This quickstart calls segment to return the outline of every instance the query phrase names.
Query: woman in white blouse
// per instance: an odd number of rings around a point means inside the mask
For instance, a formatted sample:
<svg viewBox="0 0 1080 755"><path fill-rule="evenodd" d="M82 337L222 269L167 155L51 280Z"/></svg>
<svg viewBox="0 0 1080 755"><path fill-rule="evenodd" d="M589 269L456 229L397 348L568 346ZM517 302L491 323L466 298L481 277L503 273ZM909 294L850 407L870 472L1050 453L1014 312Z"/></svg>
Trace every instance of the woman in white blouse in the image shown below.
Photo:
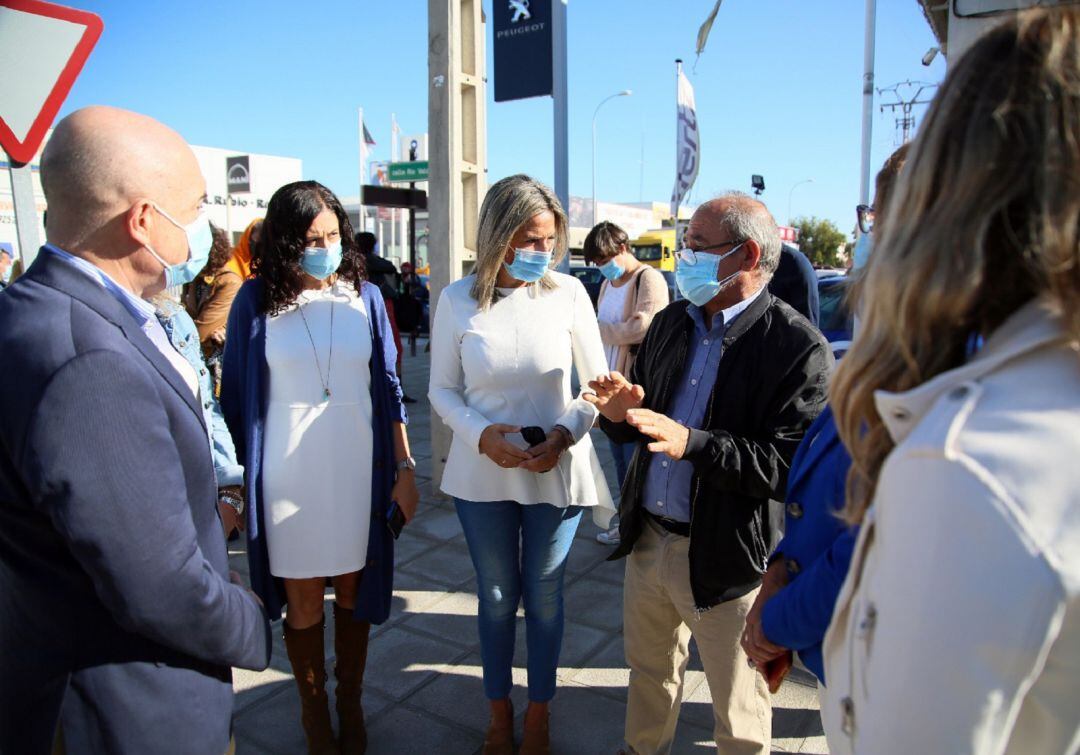
<svg viewBox="0 0 1080 755"><path fill-rule="evenodd" d="M567 217L551 189L525 175L514 175L491 186L480 212L475 273L447 287L440 296L433 327L430 397L432 406L454 433L441 487L455 502L478 577L479 625L485 692L492 705L484 753L513 753L513 715L509 700L517 607L523 597L527 630L529 706L525 719L522 754L548 752L548 703L553 696L563 629L562 583L566 558L584 507L591 507L596 522L605 527L614 511L611 497L588 434L598 414L593 406L571 393L571 370L576 367L581 385L608 370L598 327L588 294L577 279L551 270L567 252Z"/></svg>

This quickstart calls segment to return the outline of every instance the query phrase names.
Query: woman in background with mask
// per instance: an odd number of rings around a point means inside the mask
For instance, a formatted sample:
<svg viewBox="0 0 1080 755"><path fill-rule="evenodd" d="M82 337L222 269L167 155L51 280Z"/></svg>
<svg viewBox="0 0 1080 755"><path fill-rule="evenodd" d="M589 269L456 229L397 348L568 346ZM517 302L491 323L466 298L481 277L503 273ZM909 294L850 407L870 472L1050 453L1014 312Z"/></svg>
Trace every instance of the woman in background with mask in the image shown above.
<svg viewBox="0 0 1080 755"><path fill-rule="evenodd" d="M595 521L606 528L614 508L588 433L598 414L593 406L571 393L571 371L575 366L582 384L607 371L601 338L589 296L578 279L552 270L567 252L567 217L551 189L525 175L514 175L491 185L480 211L475 272L443 290L434 317L430 393L432 407L453 431L453 440L442 481L442 490L453 497L477 574L480 641L485 693L491 704L491 721L483 751L489 755L513 752L513 714L510 699L517 605L525 600L529 708L525 714L522 754L549 753L548 704L554 695L563 630L562 584L567 555L584 507L593 507Z"/></svg>
<svg viewBox="0 0 1080 755"><path fill-rule="evenodd" d="M365 268L346 214L338 199L322 185L308 180L283 186L270 200L253 262L254 278L243 284L229 316L221 400L236 446L246 464L248 499L248 552L252 584L273 619L287 603L284 636L300 695L303 724L310 753L338 752L331 726L325 685L323 628L325 580L333 579L337 701L341 753L362 753L367 746L360 697L370 623L382 623L389 615L394 545L385 523L391 501L397 502L407 520L414 514L418 497L406 432L392 335L379 288L366 281Z"/></svg>
<svg viewBox="0 0 1080 755"><path fill-rule="evenodd" d="M609 370L628 375L639 346L655 315L670 303L667 284L660 271L640 262L631 252L628 235L621 227L604 220L591 230L584 241L583 252L585 261L598 267L605 278L599 294L597 316ZM621 489L636 443L618 443L608 439L615 462L617 486ZM619 542L618 525L596 535L599 543L616 546Z"/></svg>

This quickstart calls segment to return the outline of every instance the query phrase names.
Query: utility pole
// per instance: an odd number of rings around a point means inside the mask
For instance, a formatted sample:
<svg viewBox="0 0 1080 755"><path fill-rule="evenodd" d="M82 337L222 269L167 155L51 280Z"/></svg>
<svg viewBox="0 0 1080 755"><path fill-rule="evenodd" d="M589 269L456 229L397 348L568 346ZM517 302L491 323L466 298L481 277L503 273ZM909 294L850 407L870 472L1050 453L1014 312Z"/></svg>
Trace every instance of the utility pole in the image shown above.
<svg viewBox="0 0 1080 755"><path fill-rule="evenodd" d="M869 204L870 159L871 155L871 142L873 119L872 111L874 88L874 75L876 28L876 0L866 0L864 27L864 70L862 86L863 96L860 177L859 191L860 203Z"/></svg>
<svg viewBox="0 0 1080 755"><path fill-rule="evenodd" d="M415 211L415 207L410 207L408 212L409 244L409 257L412 268L415 274L417 265L416 252L416 232ZM411 141L409 148L409 161L414 163L417 159L417 155L418 143L415 139ZM409 181L409 190L415 190L416 184L414 181Z"/></svg>
<svg viewBox="0 0 1080 755"><path fill-rule="evenodd" d="M931 99L919 99L924 91L935 89L939 85L922 82L913 82L908 80L889 87L885 87L877 90L879 97L887 92L895 95L896 101L882 103L880 107L882 113L887 108L893 112L900 110L900 115L896 119L896 125L901 134L901 144L907 143L915 126L915 119L913 113L914 106L929 104ZM902 89L909 93L914 89L914 93L908 100L903 96Z"/></svg>
<svg viewBox="0 0 1080 755"><path fill-rule="evenodd" d="M486 26L481 0L428 0L428 115L429 149L428 252L430 301L436 305L443 288L469 273L476 260L477 225L479 212L487 187L486 97L488 76L486 61ZM436 413L431 412L431 439L434 488L438 490L451 442L451 432Z"/></svg>

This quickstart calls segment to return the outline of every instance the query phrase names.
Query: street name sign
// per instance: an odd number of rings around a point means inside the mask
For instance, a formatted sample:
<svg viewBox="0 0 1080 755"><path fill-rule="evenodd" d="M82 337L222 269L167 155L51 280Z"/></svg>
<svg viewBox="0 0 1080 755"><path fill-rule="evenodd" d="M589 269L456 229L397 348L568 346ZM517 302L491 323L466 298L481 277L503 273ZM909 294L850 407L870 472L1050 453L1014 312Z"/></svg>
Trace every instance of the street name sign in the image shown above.
<svg viewBox="0 0 1080 755"><path fill-rule="evenodd" d="M414 161L412 162L395 162L389 163L388 170L388 180L392 183L419 182L427 181L429 174L429 161Z"/></svg>

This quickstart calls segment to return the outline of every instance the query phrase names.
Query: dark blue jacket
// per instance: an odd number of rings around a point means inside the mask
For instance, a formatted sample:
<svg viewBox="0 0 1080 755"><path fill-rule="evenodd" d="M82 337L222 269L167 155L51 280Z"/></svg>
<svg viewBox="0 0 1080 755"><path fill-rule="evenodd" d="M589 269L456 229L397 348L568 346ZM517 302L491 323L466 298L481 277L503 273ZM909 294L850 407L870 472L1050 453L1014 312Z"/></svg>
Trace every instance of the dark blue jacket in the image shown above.
<svg viewBox="0 0 1080 755"><path fill-rule="evenodd" d="M234 301L228 319L220 401L225 418L244 468L247 500L246 527L251 584L273 619L279 617L286 600L282 581L271 576L263 520L262 491L262 456L269 395L269 370L266 359L266 316L263 312L263 281L257 278L244 282ZM379 624L389 617L392 594L394 541L385 523L395 476L392 428L394 422L407 423L400 384L395 371L396 349L381 293L377 287L365 281L360 292L372 326L371 390L374 438L371 518L366 564L358 590L355 618ZM368 449L357 449L358 456Z"/></svg>
<svg viewBox="0 0 1080 755"><path fill-rule="evenodd" d="M0 297L0 559L0 753L49 753L62 704L64 736L69 753L223 753L228 746L233 699L230 665L261 670L269 661L270 633L265 613L246 590L230 583L225 542L216 504L217 487L202 410L192 391L122 305L94 279L53 254L43 251L26 273Z"/></svg>
<svg viewBox="0 0 1080 755"><path fill-rule="evenodd" d="M762 627L767 638L774 643L797 651L804 664L824 683L822 644L839 592L847 574L857 533L838 518L837 513L843 506L850 458L837 433L831 407L827 407L810 427L793 460L789 476L785 521L785 535L771 558L784 558L790 583L766 603L762 611Z"/></svg>

